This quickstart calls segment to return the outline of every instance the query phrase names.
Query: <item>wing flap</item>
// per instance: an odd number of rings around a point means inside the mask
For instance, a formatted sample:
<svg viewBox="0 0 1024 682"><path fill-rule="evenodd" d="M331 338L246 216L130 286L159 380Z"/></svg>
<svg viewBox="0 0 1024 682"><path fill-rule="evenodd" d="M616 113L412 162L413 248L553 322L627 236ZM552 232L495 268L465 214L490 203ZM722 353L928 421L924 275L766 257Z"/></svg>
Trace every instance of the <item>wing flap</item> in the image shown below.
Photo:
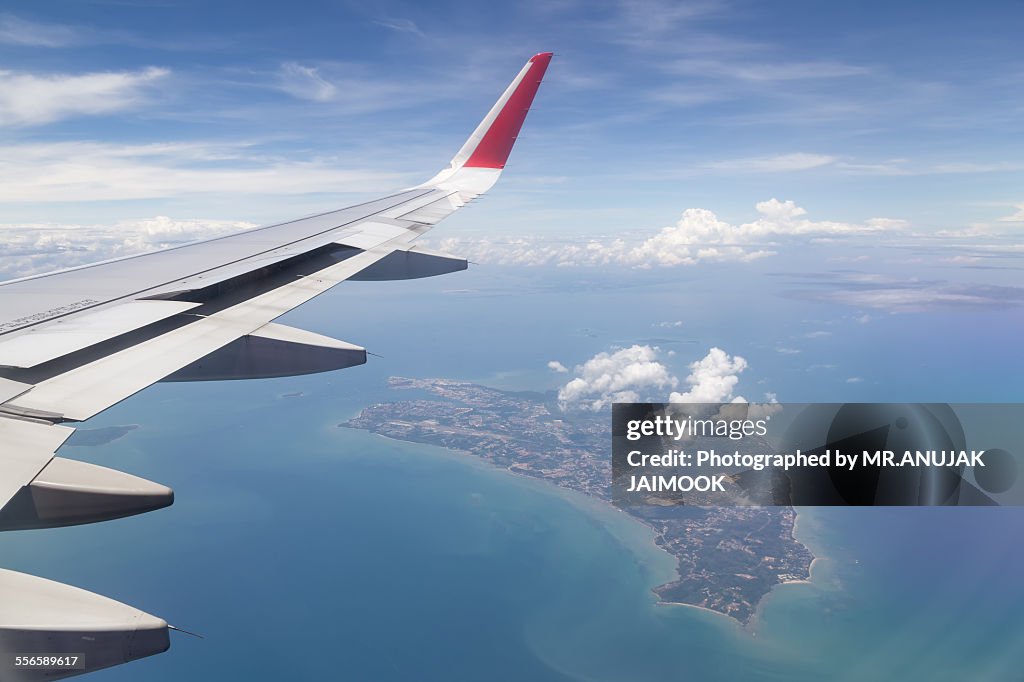
<svg viewBox="0 0 1024 682"><path fill-rule="evenodd" d="M342 236L334 239L335 243L362 249L371 249L408 232L407 228L377 221L369 221L360 225L360 230L355 233Z"/></svg>
<svg viewBox="0 0 1024 682"><path fill-rule="evenodd" d="M254 332L281 315L313 298L388 255L394 248L379 248L363 252L314 274L297 280L163 334L40 382L9 404L16 409L43 410L61 415L64 419L78 421L87 419L154 383L218 350L236 339Z"/></svg>
<svg viewBox="0 0 1024 682"><path fill-rule="evenodd" d="M62 318L32 327L19 333L0 337L0 366L30 368L121 335L196 307L198 303L158 300L133 300L66 318Z"/></svg>

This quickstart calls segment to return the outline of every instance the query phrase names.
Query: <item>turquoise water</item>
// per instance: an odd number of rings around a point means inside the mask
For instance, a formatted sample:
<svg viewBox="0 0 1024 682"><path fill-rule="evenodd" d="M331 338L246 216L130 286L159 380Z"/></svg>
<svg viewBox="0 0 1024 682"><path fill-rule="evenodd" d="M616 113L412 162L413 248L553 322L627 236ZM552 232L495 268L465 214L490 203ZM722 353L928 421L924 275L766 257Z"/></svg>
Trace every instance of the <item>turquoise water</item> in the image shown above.
<svg viewBox="0 0 1024 682"><path fill-rule="evenodd" d="M367 366L336 374L268 381L157 386L114 408L86 426L137 423L141 427L105 447L67 449L63 454L136 473L172 486L178 494L174 507L141 517L76 528L4 534L0 539L2 565L77 585L125 601L206 636L204 641L176 635L170 653L96 675L95 680L596 680L1017 680L1024 649L1023 510L804 510L797 533L819 556L811 583L780 586L764 602L755 624L746 630L720 615L692 608L656 606L650 587L672 577L673 561L653 546L651 532L615 509L541 483L509 475L467 456L335 427L370 402L403 398L383 386L388 373L471 378L515 388L551 386L542 364L553 357L573 365L625 335L593 302L593 291L557 292L528 289L525 293L514 300L488 289L461 294L393 288L372 299L361 287L326 304L345 313L327 320L324 307L299 311L289 321L365 344L385 356ZM729 352L747 352L728 342L732 320L717 330L706 324L692 352L685 334L675 341L684 365L718 334ZM622 291L604 296L645 333L670 313L632 310ZM651 300L668 301L676 290L651 285L642 290ZM572 325L556 323L567 304L576 310ZM472 309L479 325L452 325Z"/></svg>
<svg viewBox="0 0 1024 682"><path fill-rule="evenodd" d="M162 387L113 411L110 423L141 423L141 428L102 448L72 448L67 454L146 474L175 487L179 496L173 508L138 518L79 528L6 534L2 543L4 564L119 598L205 635L205 641L176 636L171 653L95 676L99 680L431 679L448 680L1006 679L1020 667L1023 551L1015 540L1024 529L1024 515L1015 510L804 510L797 534L824 558L815 565L812 583L777 587L749 631L718 615L687 607L657 607L649 588L672 575L672 560L653 547L651 532L611 507L497 470L467 456L334 427L356 409L354 399L319 400L316 388L302 397L282 398L279 382ZM168 418L145 418L158 405Z"/></svg>

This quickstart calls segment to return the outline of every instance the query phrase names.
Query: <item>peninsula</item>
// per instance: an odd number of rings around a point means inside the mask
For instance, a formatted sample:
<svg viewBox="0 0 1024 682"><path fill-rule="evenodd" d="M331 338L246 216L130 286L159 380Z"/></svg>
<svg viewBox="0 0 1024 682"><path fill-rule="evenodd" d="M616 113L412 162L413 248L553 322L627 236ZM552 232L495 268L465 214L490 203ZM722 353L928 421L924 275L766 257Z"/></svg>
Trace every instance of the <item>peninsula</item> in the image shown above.
<svg viewBox="0 0 1024 682"><path fill-rule="evenodd" d="M375 404L338 426L368 430L391 438L464 451L517 474L538 478L610 502L610 425L607 413L563 413L558 407L553 393L510 392L455 380L390 377L390 388L414 393L408 400ZM693 605L720 612L746 624L754 614L760 600L778 583L808 579L813 554L793 536L797 512L791 507L713 507L653 505L623 509L655 530L657 544L677 560L677 579L653 589L661 603Z"/></svg>

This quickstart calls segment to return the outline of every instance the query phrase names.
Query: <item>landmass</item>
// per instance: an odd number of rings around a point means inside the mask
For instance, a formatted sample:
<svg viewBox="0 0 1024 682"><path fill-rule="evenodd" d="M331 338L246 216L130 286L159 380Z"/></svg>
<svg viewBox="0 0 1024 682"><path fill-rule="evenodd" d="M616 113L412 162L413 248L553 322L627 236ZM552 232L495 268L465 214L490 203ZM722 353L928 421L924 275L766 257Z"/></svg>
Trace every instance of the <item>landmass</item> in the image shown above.
<svg viewBox="0 0 1024 682"><path fill-rule="evenodd" d="M128 433L140 427L136 424L132 424L89 429L78 429L72 434L67 443L68 445L77 446L94 447L104 445L120 439Z"/></svg>
<svg viewBox="0 0 1024 682"><path fill-rule="evenodd" d="M369 405L356 417L338 426L362 429L404 441L430 444L464 451L517 474L539 478L611 503L610 421L607 414L563 413L558 407L553 393L511 392L455 380L390 377L390 388L424 393L426 397ZM813 554L793 536L797 513L792 507L739 507L659 506L649 505L622 509L656 531L656 544L677 559L677 579L653 589L661 603L694 605L719 612L746 624L755 613L759 602L776 584L809 579Z"/></svg>

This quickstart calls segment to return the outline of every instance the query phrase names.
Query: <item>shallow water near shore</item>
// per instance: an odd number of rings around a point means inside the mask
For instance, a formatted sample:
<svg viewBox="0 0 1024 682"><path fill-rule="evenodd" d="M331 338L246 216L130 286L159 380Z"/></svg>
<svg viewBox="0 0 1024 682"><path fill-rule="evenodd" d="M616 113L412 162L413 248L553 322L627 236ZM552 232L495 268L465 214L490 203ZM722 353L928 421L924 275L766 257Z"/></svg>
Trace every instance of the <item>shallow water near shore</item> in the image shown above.
<svg viewBox="0 0 1024 682"><path fill-rule="evenodd" d="M674 560L653 545L653 531L609 505L498 469L468 455L336 427L368 404L406 398L383 384L388 374L466 378L505 388L545 390L566 378L546 375L545 362L555 356L570 365L609 348L627 326L649 333L658 318L628 309L629 296L609 291L601 300L622 314L612 322L587 291L527 291L513 301L503 295L501 310L487 304L494 292L443 295L436 289L393 288L394 298L347 299L346 317L323 321L322 312L297 311L288 322L362 343L389 359L341 373L267 381L154 386L82 427L139 426L108 444L67 447L62 454L135 473L174 487L178 498L171 509L106 524L0 535L2 566L70 583L137 606L207 638L176 637L168 654L93 676L96 681L343 679L402 680L850 680L1006 680L1019 676L1024 592L1018 578L1024 570L1024 509L803 509L796 534L818 557L810 583L777 586L747 628L720 614L689 607L657 605L651 588L673 576ZM732 328L707 324L698 350L681 350L680 370L713 342L747 353L727 340ZM467 310L496 310L485 322L466 325ZM652 284L646 293L666 301L674 289ZM509 309L533 316L529 334ZM564 309L580 311L572 325L559 324ZM431 348L429 364L416 351Z"/></svg>

